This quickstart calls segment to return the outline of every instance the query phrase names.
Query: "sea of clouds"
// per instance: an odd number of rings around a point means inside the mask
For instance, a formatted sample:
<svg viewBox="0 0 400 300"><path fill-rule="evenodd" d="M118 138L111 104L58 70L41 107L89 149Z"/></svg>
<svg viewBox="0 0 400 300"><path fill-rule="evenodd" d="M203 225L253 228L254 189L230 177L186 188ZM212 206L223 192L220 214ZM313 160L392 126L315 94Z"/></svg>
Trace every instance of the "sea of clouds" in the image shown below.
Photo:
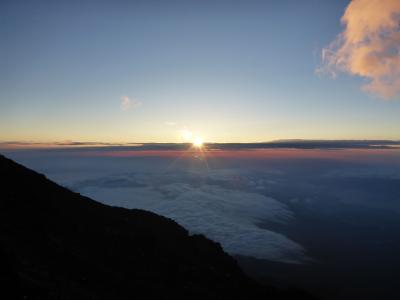
<svg viewBox="0 0 400 300"><path fill-rule="evenodd" d="M228 253L287 263L302 263L313 260L302 243L297 237L297 232L287 235L285 228L295 228L308 220L310 216L315 220L330 218L339 220L350 207L387 210L400 212L399 198L400 162L398 158L364 162L313 159L218 159L206 161L194 157L182 159L161 157L107 157L84 155L80 151L37 151L20 151L5 153L11 158L45 175L60 184L103 203L120 207L145 209L173 219L194 234L200 233L220 243ZM357 228L358 224L348 223L348 228Z"/></svg>
<svg viewBox="0 0 400 300"><path fill-rule="evenodd" d="M193 233L201 233L214 240L219 242L226 251L233 254L239 254L264 259L286 262L301 262L304 258L302 246L298 244L281 234L259 227L258 224L266 220L274 222L288 222L293 218L293 214L286 205L271 197L264 196L256 191L252 192L242 188L228 187L237 180L236 175L228 176L223 171L220 178L217 172L213 172L209 175L186 172L156 174L136 172L122 176L113 176L78 182L70 188L106 204L128 208L138 208L148 210L173 219Z"/></svg>
<svg viewBox="0 0 400 300"><path fill-rule="evenodd" d="M192 234L203 234L220 243L227 252L234 255L238 254L257 258L289 263L300 263L308 259L302 246L279 232L273 231L259 225L266 221L284 224L292 221L295 216L286 204L268 195L268 186L274 184L275 171L264 172L267 178L257 175L245 168L231 168L227 165L214 168L206 165L204 161L193 158L179 162L173 161L169 158L142 158L86 157L69 153L34 151L11 153L11 157L27 166L45 174L49 178L66 187L107 205L148 210L173 219L186 228Z"/></svg>

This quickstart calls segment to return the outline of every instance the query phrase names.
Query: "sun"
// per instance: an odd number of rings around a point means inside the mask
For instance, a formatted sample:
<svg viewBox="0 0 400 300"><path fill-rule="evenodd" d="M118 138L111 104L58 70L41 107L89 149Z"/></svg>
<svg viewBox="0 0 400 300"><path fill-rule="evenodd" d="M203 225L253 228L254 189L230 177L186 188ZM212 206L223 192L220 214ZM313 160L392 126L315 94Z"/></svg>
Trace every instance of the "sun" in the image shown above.
<svg viewBox="0 0 400 300"><path fill-rule="evenodd" d="M203 144L203 141L201 137L195 137L192 142L193 146L197 148L202 148Z"/></svg>

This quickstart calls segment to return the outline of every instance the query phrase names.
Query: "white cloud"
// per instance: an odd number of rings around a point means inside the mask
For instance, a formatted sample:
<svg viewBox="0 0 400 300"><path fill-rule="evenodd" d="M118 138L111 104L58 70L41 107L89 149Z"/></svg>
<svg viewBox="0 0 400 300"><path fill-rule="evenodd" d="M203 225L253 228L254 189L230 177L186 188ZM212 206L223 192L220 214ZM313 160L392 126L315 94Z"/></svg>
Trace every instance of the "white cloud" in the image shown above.
<svg viewBox="0 0 400 300"><path fill-rule="evenodd" d="M120 104L121 110L126 111L130 109L136 108L141 106L142 104L141 102L135 99L131 99L131 98L127 96L123 96L120 98L121 102Z"/></svg>
<svg viewBox="0 0 400 300"><path fill-rule="evenodd" d="M131 188L106 188L99 186L91 186L78 190L83 194L109 205L149 210L173 219L193 233L201 233L220 243L226 251L232 254L239 254L258 258L284 262L300 262L305 259L303 247L283 235L257 226L257 224L266 221L285 222L292 218L292 214L284 204L272 198L255 193L230 189L208 184L197 186L185 183L183 174L180 182L169 183L168 174L163 178L141 174L134 179L148 185L147 187Z"/></svg>

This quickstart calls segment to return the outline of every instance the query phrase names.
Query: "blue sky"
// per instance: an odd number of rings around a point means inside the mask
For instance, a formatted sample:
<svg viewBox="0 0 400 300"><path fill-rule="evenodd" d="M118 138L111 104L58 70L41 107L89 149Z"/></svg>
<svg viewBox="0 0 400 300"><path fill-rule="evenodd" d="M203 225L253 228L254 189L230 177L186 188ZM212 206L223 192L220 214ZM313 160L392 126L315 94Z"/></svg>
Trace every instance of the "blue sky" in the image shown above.
<svg viewBox="0 0 400 300"><path fill-rule="evenodd" d="M279 1L41 1L2 1L0 12L0 140L58 141L63 140L121 142L177 142L181 140L179 132L186 128L207 141L226 142L250 142L289 138L358 139L400 139L400 101L386 101L361 91L363 79L342 75L335 79L316 75L315 71L321 63L320 56L322 48L329 44L342 29L340 19L349 1ZM130 109L121 109L121 99L125 95L132 103Z"/></svg>

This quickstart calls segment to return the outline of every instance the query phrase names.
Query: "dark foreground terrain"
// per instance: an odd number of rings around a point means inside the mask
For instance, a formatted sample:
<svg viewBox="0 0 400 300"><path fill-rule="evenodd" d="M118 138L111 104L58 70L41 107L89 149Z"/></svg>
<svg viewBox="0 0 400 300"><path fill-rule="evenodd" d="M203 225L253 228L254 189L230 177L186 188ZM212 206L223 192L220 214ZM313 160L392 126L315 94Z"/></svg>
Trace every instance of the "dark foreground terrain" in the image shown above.
<svg viewBox="0 0 400 300"><path fill-rule="evenodd" d="M131 210L107 206L68 190L48 180L44 176L26 168L0 155L0 179L1 185L0 210L0 298L5 299L135 299L176 299L180 298L199 299L312 299L312 297L298 290L279 290L269 286L261 285L244 275L232 257L225 253L218 244L201 235L189 235L186 230L171 220L143 210Z"/></svg>

